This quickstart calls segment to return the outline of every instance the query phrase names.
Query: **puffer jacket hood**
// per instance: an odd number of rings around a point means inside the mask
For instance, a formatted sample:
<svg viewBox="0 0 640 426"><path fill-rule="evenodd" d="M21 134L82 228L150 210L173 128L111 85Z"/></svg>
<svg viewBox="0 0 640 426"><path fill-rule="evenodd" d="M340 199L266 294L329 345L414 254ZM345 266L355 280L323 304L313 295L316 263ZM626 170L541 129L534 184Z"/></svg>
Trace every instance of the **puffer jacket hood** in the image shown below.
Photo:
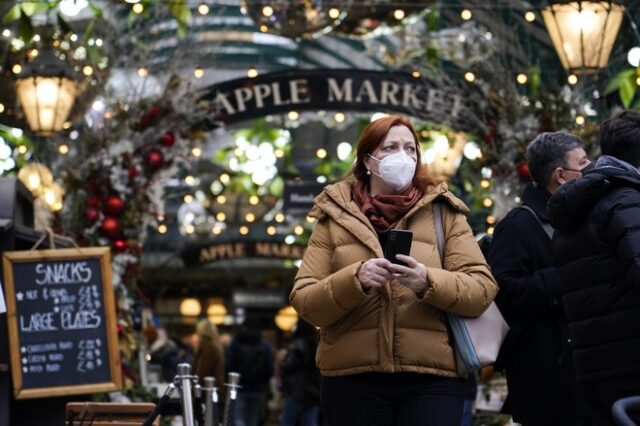
<svg viewBox="0 0 640 426"><path fill-rule="evenodd" d="M549 203L548 210L550 220L556 230L566 232L570 232L580 225L588 211L606 194L614 188L621 186L636 186L640 189L640 173L629 164L614 157L603 155L598 160L595 167L586 173L582 178L571 181L561 186L552 197Z"/></svg>
<svg viewBox="0 0 640 426"><path fill-rule="evenodd" d="M444 311L466 316L477 316L487 308L497 293L497 287L464 215L469 209L448 190L444 183L428 188L422 198L399 221L397 228L411 230L413 237L410 256L427 267L428 287L423 296L418 296L395 279L391 279L383 287L365 292L358 278L359 267L370 258L383 257L383 249L375 230L351 196L353 178L327 187L315 200L315 205L310 214L318 219L296 278L289 300L300 315L321 330L316 360L322 374L326 376L338 376L368 372L409 372L457 377L454 354L443 318ZM444 269L441 264L436 242L434 217L431 205L436 200L442 203L442 220L445 237Z"/></svg>

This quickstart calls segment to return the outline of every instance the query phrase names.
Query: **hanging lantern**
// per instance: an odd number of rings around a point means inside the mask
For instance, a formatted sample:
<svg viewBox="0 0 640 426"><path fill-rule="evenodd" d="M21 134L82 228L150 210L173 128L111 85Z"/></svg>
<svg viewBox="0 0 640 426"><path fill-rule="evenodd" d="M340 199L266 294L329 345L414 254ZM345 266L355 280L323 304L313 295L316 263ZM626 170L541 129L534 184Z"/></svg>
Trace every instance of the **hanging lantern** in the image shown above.
<svg viewBox="0 0 640 426"><path fill-rule="evenodd" d="M340 7L329 6L318 0L310 0L302 2L294 2L287 0L277 0L267 3L260 0L242 0L242 8L253 20L261 31L279 35L290 38L313 37L327 33L346 16L345 7L349 6L352 0L348 0Z"/></svg>
<svg viewBox="0 0 640 426"><path fill-rule="evenodd" d="M219 300L216 300L208 306L207 311L207 316L210 321L217 325L223 324L227 314L227 310L223 303Z"/></svg>
<svg viewBox="0 0 640 426"><path fill-rule="evenodd" d="M53 51L45 49L32 61L26 64L17 79L17 94L26 115L29 126L34 132L46 135L62 130L78 93L78 86L69 68L65 62L56 57Z"/></svg>
<svg viewBox="0 0 640 426"><path fill-rule="evenodd" d="M181 316L192 317L197 317L201 312L201 305L199 300L195 298L184 298L180 303L179 308Z"/></svg>
<svg viewBox="0 0 640 426"><path fill-rule="evenodd" d="M464 148L467 142L466 134L459 132L454 135L452 144L444 134L437 134L435 131L432 136L433 140L432 146L425 151L422 156L423 163L425 163L431 173L437 176L441 176L446 178L450 178L456 174L464 153Z"/></svg>
<svg viewBox="0 0 640 426"><path fill-rule="evenodd" d="M291 331L298 320L298 314L292 306L288 306L279 310L277 314L274 319L276 324L278 328L286 332Z"/></svg>
<svg viewBox="0 0 640 426"><path fill-rule="evenodd" d="M50 187L53 183L53 177L51 172L45 165L38 163L27 163L18 171L18 179L31 191L34 196L39 196L44 193L45 188Z"/></svg>
<svg viewBox="0 0 640 426"><path fill-rule="evenodd" d="M542 16L556 51L564 68L571 73L593 73L606 66L620 27L624 15L625 9L623 5L613 1L551 1L549 6L542 10Z"/></svg>
<svg viewBox="0 0 640 426"><path fill-rule="evenodd" d="M384 28L393 27L397 25L406 17L423 11L436 2L433 0L398 0L391 2L387 0L370 0L366 2L359 1L346 5L347 15L339 24L333 32L357 37L368 36L380 28Z"/></svg>

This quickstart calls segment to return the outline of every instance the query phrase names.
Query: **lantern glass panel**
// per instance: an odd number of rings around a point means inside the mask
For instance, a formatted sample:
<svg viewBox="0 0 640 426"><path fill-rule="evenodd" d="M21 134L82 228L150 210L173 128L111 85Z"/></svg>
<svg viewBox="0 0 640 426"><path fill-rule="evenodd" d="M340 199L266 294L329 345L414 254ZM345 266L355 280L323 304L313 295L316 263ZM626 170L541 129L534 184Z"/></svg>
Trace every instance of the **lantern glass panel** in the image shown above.
<svg viewBox="0 0 640 426"><path fill-rule="evenodd" d="M17 90L19 98L25 112L30 128L35 132L46 134L62 130L71 109L76 96L76 84L72 80L62 77L47 77L35 76L21 79L17 81Z"/></svg>
<svg viewBox="0 0 640 426"><path fill-rule="evenodd" d="M558 55L564 68L572 72L579 73L594 72L606 66L620 27L624 14L624 6L608 2L598 2L583 1L550 5L542 11L544 21Z"/></svg>

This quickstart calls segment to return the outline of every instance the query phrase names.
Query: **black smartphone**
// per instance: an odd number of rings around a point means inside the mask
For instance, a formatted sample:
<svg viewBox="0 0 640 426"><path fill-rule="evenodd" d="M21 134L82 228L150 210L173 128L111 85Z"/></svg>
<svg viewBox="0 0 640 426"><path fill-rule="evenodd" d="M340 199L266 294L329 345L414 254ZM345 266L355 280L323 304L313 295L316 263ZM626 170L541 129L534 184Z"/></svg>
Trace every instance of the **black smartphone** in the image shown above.
<svg viewBox="0 0 640 426"><path fill-rule="evenodd" d="M384 253L386 259L395 264L406 265L405 263L395 258L398 253L409 256L412 242L412 232L407 230L397 229L391 229L388 234Z"/></svg>

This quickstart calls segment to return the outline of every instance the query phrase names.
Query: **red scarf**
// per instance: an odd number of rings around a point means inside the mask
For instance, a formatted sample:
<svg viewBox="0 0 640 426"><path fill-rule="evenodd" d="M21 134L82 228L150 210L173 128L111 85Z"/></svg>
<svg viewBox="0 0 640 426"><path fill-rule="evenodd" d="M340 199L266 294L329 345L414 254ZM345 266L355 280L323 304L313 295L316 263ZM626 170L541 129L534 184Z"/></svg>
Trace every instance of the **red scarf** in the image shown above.
<svg viewBox="0 0 640 426"><path fill-rule="evenodd" d="M371 197L368 186L358 181L354 184L352 191L352 198L358 205L360 209L367 217L375 229L379 233L385 233L394 228L400 220L416 203L422 196L421 192L416 186L410 186L403 194L393 195L387 195L381 194Z"/></svg>

